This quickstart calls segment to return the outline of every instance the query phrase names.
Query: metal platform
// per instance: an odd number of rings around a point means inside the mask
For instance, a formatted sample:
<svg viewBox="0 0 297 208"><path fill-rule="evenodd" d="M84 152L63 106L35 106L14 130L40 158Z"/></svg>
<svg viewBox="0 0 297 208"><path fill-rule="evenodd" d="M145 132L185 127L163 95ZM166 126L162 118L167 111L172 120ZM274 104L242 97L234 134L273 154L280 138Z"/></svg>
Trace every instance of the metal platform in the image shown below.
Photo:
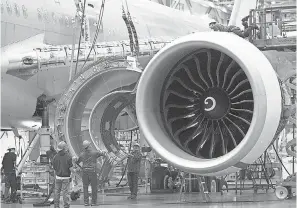
<svg viewBox="0 0 297 208"><path fill-rule="evenodd" d="M252 40L252 43L258 47L259 49L264 50L270 50L286 48L292 48L296 47L296 37L282 37L282 38L264 39L258 39Z"/></svg>
<svg viewBox="0 0 297 208"><path fill-rule="evenodd" d="M296 49L296 36L290 36L287 34L296 30L296 23L294 18L286 18L288 14L296 14L296 5L290 5L292 6L275 7L260 9L251 10L249 17L249 25L257 25L259 29L254 29L248 40L261 50L267 50L290 49Z"/></svg>

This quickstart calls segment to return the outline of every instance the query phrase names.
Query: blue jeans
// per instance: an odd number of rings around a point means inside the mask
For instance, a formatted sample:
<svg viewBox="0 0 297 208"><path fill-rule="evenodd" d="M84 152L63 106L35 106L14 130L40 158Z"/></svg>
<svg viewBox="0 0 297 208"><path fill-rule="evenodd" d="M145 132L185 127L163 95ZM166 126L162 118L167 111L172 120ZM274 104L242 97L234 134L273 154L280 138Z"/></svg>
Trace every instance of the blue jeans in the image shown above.
<svg viewBox="0 0 297 208"><path fill-rule="evenodd" d="M69 208L70 206L70 193L69 195L70 187L70 179L55 179L55 195L54 200L55 208L59 208L61 192L62 192L63 199L64 203L64 208Z"/></svg>
<svg viewBox="0 0 297 208"><path fill-rule="evenodd" d="M83 171L82 182L83 180L84 197L84 202L86 205L89 204L89 195L88 188L91 183L92 193L92 204L94 204L94 206L97 202L98 186L97 188L97 173L95 172L87 171Z"/></svg>

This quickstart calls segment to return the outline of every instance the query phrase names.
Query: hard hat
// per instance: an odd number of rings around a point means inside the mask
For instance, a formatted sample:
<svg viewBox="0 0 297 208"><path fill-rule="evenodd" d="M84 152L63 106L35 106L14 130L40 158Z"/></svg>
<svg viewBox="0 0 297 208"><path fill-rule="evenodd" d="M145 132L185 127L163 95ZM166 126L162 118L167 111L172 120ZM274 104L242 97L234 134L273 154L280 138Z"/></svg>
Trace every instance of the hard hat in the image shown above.
<svg viewBox="0 0 297 208"><path fill-rule="evenodd" d="M73 156L72 159L72 161L76 162L77 160L78 162L78 158L75 156Z"/></svg>
<svg viewBox="0 0 297 208"><path fill-rule="evenodd" d="M89 147L91 143L87 140L85 140L84 142L83 140L83 145L84 149L88 148Z"/></svg>
<svg viewBox="0 0 297 208"><path fill-rule="evenodd" d="M216 22L214 21L212 22L210 22L209 25L210 26L214 24L216 24Z"/></svg>
<svg viewBox="0 0 297 208"><path fill-rule="evenodd" d="M9 145L7 149L8 150L15 149L15 147L11 145Z"/></svg>
<svg viewBox="0 0 297 208"><path fill-rule="evenodd" d="M137 142L133 144L133 146L137 146L140 147L139 142L138 144Z"/></svg>
<svg viewBox="0 0 297 208"><path fill-rule="evenodd" d="M57 147L57 150L60 151L66 148L66 143L63 141L59 142L59 143Z"/></svg>

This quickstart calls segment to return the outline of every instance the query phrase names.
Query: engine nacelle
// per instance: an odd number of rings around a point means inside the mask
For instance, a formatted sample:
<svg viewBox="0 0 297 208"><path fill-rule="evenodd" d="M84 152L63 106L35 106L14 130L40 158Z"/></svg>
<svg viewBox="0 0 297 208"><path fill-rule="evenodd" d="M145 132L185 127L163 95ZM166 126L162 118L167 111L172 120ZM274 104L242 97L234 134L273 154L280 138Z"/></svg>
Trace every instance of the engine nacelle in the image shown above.
<svg viewBox="0 0 297 208"><path fill-rule="evenodd" d="M233 34L213 32L192 34L173 41L156 54L147 66L140 79L138 86L136 100L136 109L139 125L147 141L154 150L168 162L181 169L188 172L201 175L222 175L237 171L256 160L272 142L281 121L282 109L282 91L276 74L271 64L262 52L249 42Z"/></svg>

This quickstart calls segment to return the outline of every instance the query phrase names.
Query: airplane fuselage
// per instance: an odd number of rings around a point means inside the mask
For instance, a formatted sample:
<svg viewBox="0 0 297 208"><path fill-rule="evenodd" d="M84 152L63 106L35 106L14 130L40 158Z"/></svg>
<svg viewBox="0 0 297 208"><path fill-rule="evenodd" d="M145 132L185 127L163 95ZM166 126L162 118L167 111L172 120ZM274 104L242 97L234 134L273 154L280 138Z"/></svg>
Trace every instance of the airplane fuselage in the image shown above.
<svg viewBox="0 0 297 208"><path fill-rule="evenodd" d="M69 82L69 64L55 67L49 67L45 66L27 71L22 71L23 63L19 63L20 69L15 71L13 76L8 66L12 64L13 57L24 57L26 53L31 52L35 53L33 49L54 46L71 46L78 43L80 27L80 19L77 15L77 10L73 0L55 0L49 1L45 0L26 3L20 0L9 0L2 4L1 12L1 59L2 71L1 75L2 83L1 116L2 128L16 127L27 128L29 127L23 123L33 121L32 115L35 113L37 99L41 94L58 99L61 94ZM167 37L176 38L193 32L202 31L209 31L208 24L212 20L207 17L194 16L148 1L132 0L128 2L129 10L136 28L137 34L140 40ZM119 0L111 0L106 2L103 19L103 26L98 35L97 42L129 40L127 29L122 17L122 2ZM88 7L86 11L89 22L91 43L94 38L99 11L102 3L98 2L94 7ZM148 62L152 57L152 55L140 62L145 67ZM23 76L16 76L19 72Z"/></svg>

